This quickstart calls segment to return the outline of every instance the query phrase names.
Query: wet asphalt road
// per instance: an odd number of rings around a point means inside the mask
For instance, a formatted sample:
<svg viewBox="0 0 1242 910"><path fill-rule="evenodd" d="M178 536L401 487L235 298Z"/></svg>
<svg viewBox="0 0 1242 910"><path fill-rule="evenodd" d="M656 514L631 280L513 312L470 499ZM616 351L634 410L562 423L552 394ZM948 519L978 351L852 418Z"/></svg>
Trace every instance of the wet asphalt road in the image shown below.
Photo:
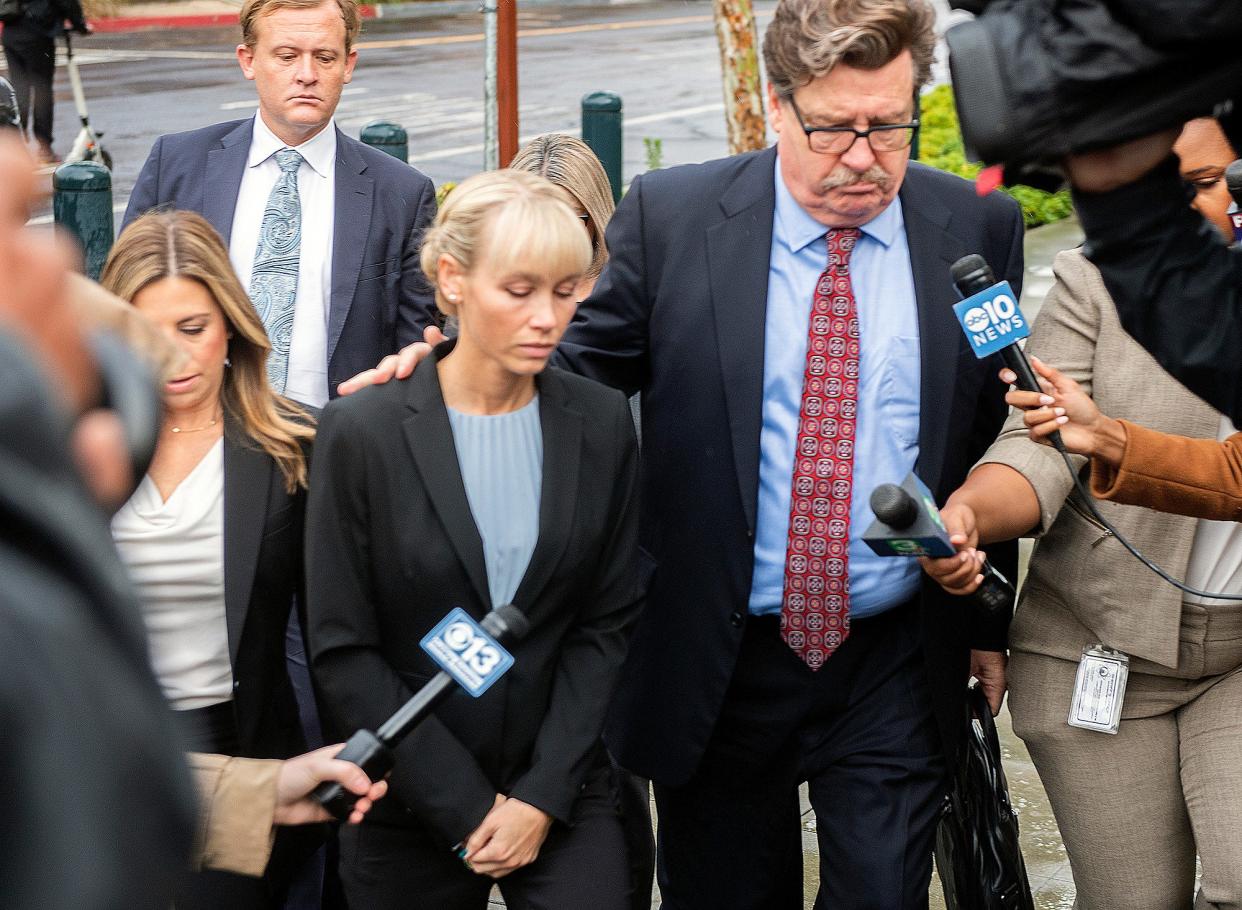
<svg viewBox="0 0 1242 910"><path fill-rule="evenodd" d="M662 140L664 165L715 158L726 152L718 59L709 2L691 0L588 7L537 7L521 13L519 51L520 135L524 138L548 131L578 131L582 95L604 89L621 94L624 105L625 180L647 169L643 137ZM337 110L337 125L354 137L367 122L381 118L399 121L410 133L411 161L438 183L459 179L483 169L483 47L481 13L410 19L370 20L364 26L358 66ZM122 209L151 145L159 135L252 115L256 105L253 87L242 77L234 58L236 27L95 35L75 45L93 122L114 159L114 202ZM56 146L63 153L72 142L77 122L63 66L57 72ZM760 29L766 24L773 3L759 3Z"/></svg>

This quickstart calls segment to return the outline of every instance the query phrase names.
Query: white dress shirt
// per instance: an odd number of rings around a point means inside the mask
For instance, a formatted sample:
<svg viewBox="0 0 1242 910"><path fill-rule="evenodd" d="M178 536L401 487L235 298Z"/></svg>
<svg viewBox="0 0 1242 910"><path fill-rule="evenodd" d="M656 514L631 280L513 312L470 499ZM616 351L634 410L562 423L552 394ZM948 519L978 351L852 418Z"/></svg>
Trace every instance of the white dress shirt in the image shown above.
<svg viewBox="0 0 1242 910"><path fill-rule="evenodd" d="M327 338L331 288L331 269L334 223L336 128L332 120L317 135L295 148L305 159L297 172L301 214L301 243L294 319L285 392L289 398L319 408L328 401ZM251 145L237 200L229 243L230 259L243 286L248 291L266 203L281 172L273 154L288 146L275 136L256 111Z"/></svg>
<svg viewBox="0 0 1242 910"><path fill-rule="evenodd" d="M112 519L112 533L118 551L139 594L154 672L174 710L201 708L232 699L232 673L225 611L223 533L223 442L221 438L165 501L148 474L130 499Z"/></svg>

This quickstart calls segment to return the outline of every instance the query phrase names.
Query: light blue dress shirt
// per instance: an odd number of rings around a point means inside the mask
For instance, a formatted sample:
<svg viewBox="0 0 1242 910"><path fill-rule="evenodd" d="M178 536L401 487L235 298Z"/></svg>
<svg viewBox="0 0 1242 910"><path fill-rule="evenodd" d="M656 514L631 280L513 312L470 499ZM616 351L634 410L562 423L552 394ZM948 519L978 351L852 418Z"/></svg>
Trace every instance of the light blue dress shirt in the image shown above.
<svg viewBox="0 0 1242 910"><path fill-rule="evenodd" d="M859 321L861 378L858 399L848 555L851 618L862 618L898 606L914 595L920 584L916 560L877 557L860 539L874 518L868 502L875 485L902 481L917 460L920 417L920 357L916 297L900 198L863 227L849 264ZM776 194L765 323L763 397L757 520L749 611L753 614L779 614L782 603L794 457L798 432L810 314L815 286L827 263L826 229L797 204L782 181L778 158L774 177Z"/></svg>
<svg viewBox="0 0 1242 910"><path fill-rule="evenodd" d="M543 446L538 395L517 411L494 415L467 414L447 407L449 420L468 503L483 545L485 565L493 608L511 602L527 569L538 539L542 480Z"/></svg>

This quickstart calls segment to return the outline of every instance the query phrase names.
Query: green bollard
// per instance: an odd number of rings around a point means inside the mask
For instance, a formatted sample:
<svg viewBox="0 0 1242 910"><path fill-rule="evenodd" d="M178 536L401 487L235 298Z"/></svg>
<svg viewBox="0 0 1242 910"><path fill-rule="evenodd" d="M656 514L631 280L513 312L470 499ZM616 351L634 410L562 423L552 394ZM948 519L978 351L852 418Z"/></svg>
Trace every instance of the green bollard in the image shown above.
<svg viewBox="0 0 1242 910"><path fill-rule="evenodd" d="M403 162L408 163L408 135L405 129L398 124L384 120L377 120L366 125L361 132L360 137L362 142L397 158Z"/></svg>
<svg viewBox="0 0 1242 910"><path fill-rule="evenodd" d="M581 102L582 138L590 146L602 163L610 182L615 203L620 200L622 185L622 165L623 155L622 132L622 100L616 93L601 91L585 95Z"/></svg>
<svg viewBox="0 0 1242 910"><path fill-rule="evenodd" d="M80 161L60 165L53 174L53 205L55 222L69 230L78 240L84 252L86 276L97 280L113 244L114 235L111 173L103 164L91 161Z"/></svg>

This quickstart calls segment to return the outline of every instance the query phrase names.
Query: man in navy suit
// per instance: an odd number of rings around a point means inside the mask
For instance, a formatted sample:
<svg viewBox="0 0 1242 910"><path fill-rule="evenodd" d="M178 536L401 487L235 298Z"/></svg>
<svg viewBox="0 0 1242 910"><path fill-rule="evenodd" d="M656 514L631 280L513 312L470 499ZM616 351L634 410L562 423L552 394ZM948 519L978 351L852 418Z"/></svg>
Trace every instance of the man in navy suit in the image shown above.
<svg viewBox="0 0 1242 910"><path fill-rule="evenodd" d="M436 210L433 184L420 172L341 133L332 122L337 103L355 68L360 19L356 0L248 0L241 14L243 40L236 52L244 76L255 83L259 104L255 117L159 138L139 176L125 214L126 224L155 206L194 210L206 216L229 245L231 262L260 312L274 346L268 374L278 391L306 404L322 407L340 383L397 346L416 340L435 317L434 301L418 263L418 243Z"/></svg>
<svg viewBox="0 0 1242 910"><path fill-rule="evenodd" d="M616 696L607 740L620 764L654 781L659 819L659 879L665 909L783 910L803 907L799 783L808 782L820 846L819 907L884 910L927 907L934 828L965 725L965 684L973 671L998 711L1002 695L1008 615L989 616L927 583L914 560L879 559L862 543L873 488L916 471L942 502L993 439L1006 413L996 360L977 361L956 322L950 264L977 252L1017 288L1022 276L1023 221L1016 203L1001 194L980 198L967 182L909 161L916 90L930 79L935 17L926 0L780 0L764 40L770 123L779 141L766 151L645 174L633 181L606 233L611 260L559 346L560 365L642 397L642 545L658 564ZM1014 549L1001 546L988 555L1011 572ZM413 346L397 358L403 373L422 350ZM358 383L391 375L391 361Z"/></svg>

